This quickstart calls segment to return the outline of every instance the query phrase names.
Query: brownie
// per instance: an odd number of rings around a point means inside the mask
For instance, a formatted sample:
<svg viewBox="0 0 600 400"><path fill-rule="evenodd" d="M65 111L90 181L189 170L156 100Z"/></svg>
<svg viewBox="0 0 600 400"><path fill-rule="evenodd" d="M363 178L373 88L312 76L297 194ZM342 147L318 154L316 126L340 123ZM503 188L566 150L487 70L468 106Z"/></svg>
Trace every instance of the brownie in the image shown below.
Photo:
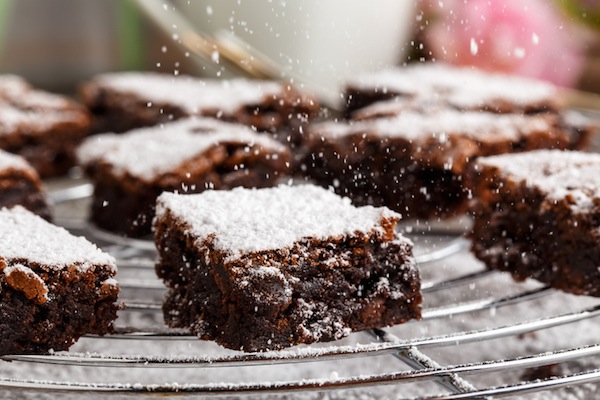
<svg viewBox="0 0 600 400"><path fill-rule="evenodd" d="M116 268L114 259L83 238L73 236L62 228L53 225L18 205L10 209L4 208L0 209L0 317L0 355L42 353L52 351L66 350L83 334L105 334L111 332L118 308L116 302L119 289L115 278Z"/></svg>
<svg viewBox="0 0 600 400"><path fill-rule="evenodd" d="M156 271L170 289L162 307L168 326L189 329L198 336L236 350L257 351L279 349L298 344L340 339L353 331L386 326L420 318L420 280L412 255L412 243L393 230L400 216L386 208L353 207L348 200L316 186L304 185L251 190L240 188L229 191L210 191L195 195L162 194L157 200L157 216L154 223L156 245L159 252Z"/></svg>
<svg viewBox="0 0 600 400"><path fill-rule="evenodd" d="M88 112L84 107L65 97L45 92L34 88L21 78L13 75L1 75L0 80L0 149L21 155L35 168L42 177L47 177L61 175L74 165L74 150L89 131L91 120Z"/></svg>
<svg viewBox="0 0 600 400"><path fill-rule="evenodd" d="M533 113L549 111L555 112L561 109L557 88L548 83L527 78L488 72L470 67L457 67L442 63L420 63L402 67L398 67L357 76L346 83L344 90L345 111L348 116L356 110L377 102L398 97L413 99L421 98L434 99L459 110L488 111L499 113Z"/></svg>
<svg viewBox="0 0 600 400"><path fill-rule="evenodd" d="M95 184L92 205L91 219L101 228L137 237L150 234L156 199L162 192L197 193L209 189L229 189L237 186L254 187L272 186L288 172L290 160L288 148L269 136L261 135L242 125L232 124L206 118L188 118L158 126L142 128L121 134L108 134L92 136L85 141L78 151L79 160Z"/></svg>
<svg viewBox="0 0 600 400"><path fill-rule="evenodd" d="M517 281L532 278L558 289L575 294L600 296L600 235L598 229L600 212L600 155L580 152L566 152L543 150L524 154L514 154L479 158L468 175L468 185L472 188L474 199L471 209L474 216L474 224L470 235L473 253L490 268L510 272Z"/></svg>
<svg viewBox="0 0 600 400"><path fill-rule="evenodd" d="M425 116L450 109L455 109L434 96L429 98L423 97L416 98L406 97L397 97L390 100L382 101L377 102L363 108L356 110L350 114L350 119L354 121L361 121L382 118L392 118L406 112L415 112L424 114ZM569 136L569 142L567 148L573 150L583 149L587 147L593 134L598 130L598 124L593 120L574 110L562 110L561 112L555 113L550 113L552 118L556 118L558 126Z"/></svg>
<svg viewBox="0 0 600 400"><path fill-rule="evenodd" d="M407 218L431 219L452 217L465 211L469 194L463 183L463 176L468 165L475 157L545 148L567 148L571 140L570 133L562 129L556 115L550 114L525 115L459 111L446 109L427 113L407 111L391 118L380 118L370 120L314 124L308 132L307 145L310 153L304 163L308 175L317 183L326 187L332 186L336 192L348 196L357 204L385 205L401 213Z"/></svg>
<svg viewBox="0 0 600 400"><path fill-rule="evenodd" d="M24 158L0 150L0 208L6 207L9 208L16 205L20 205L48 220L51 218L51 214L45 191L38 174Z"/></svg>
<svg viewBox="0 0 600 400"><path fill-rule="evenodd" d="M236 79L228 80L217 80L203 79L182 75L178 76L146 72L131 72L127 73L111 73L98 75L81 86L80 97L96 117L95 132L121 132L140 127L154 125L187 116L199 116L212 117L251 126L260 131L278 132L281 140L298 142L301 128L319 109L316 98L299 90L291 84L267 81Z"/></svg>

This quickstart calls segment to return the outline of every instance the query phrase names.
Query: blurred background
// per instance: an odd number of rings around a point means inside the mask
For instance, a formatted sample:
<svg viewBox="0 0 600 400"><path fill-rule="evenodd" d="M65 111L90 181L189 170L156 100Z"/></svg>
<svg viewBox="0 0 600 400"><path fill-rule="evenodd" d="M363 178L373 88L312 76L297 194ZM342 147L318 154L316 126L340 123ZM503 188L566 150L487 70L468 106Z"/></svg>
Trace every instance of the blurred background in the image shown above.
<svg viewBox="0 0 600 400"><path fill-rule="evenodd" d="M461 65L474 65L485 69L518 74L550 81L559 85L600 93L600 0L505 0L488 2L473 0L438 0L349 2L340 0L294 2L279 0L200 0L193 1L121 0L0 0L0 73L19 73L39 87L58 92L73 93L78 83L99 72L123 70L147 70L215 77L232 76L226 59L234 55L243 65L268 58L268 73L306 83L334 99L338 96L340 82L356 73L414 61L441 60Z"/></svg>

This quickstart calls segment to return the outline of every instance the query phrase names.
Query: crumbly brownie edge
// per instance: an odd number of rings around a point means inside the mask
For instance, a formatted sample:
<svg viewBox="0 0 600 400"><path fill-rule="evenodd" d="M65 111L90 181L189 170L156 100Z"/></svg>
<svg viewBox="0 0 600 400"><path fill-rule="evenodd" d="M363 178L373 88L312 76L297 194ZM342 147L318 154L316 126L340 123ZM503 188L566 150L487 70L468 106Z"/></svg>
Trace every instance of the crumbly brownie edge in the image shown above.
<svg viewBox="0 0 600 400"><path fill-rule="evenodd" d="M499 178L497 169L492 167L482 167L476 173L474 169L470 172L469 185L473 188L475 200L471 203L471 212L474 218L474 224L469 236L472 241L472 253L485 263L488 268L509 272L518 281L531 278L566 292L600 297L600 236L597 231L597 221L600 216L600 212L595 211L590 214L573 213L567 199L559 200L550 207L545 203L546 194L533 186L529 186L522 182Z"/></svg>
<svg viewBox="0 0 600 400"><path fill-rule="evenodd" d="M96 265L83 271L76 265L70 265L58 270L47 266L29 263L25 260L12 260L8 261L0 259L0 287L0 310L3 317L0 322L0 354L34 354L45 353L51 350L66 350L81 336L89 333L102 335L113 332L113 325L119 307L116 303L119 289L114 277L114 266Z"/></svg>
<svg viewBox="0 0 600 400"><path fill-rule="evenodd" d="M9 169L4 171L0 171L0 208L5 207L9 208L17 205L21 205L36 214L47 220L51 220L51 212L47 198L39 177L32 173L24 170L14 169Z"/></svg>

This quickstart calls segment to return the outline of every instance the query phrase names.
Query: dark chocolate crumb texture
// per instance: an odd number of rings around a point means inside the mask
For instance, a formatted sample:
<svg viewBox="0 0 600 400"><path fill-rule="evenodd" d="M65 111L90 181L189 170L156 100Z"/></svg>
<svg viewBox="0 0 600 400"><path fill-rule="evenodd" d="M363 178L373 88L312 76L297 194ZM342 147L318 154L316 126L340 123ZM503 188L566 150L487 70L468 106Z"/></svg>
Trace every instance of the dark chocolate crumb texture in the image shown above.
<svg viewBox="0 0 600 400"><path fill-rule="evenodd" d="M209 191L195 195L162 194L157 200L157 214L154 222L155 238L159 254L156 271L170 289L162 310L169 326L189 329L201 338L213 340L229 348L247 351L260 351L285 348L297 344L336 340L354 331L397 324L420 317L421 294L419 277L412 254L412 243L393 230L400 216L386 208L352 206L349 200L315 186L282 186L266 189L236 189L229 191Z"/></svg>
<svg viewBox="0 0 600 400"><path fill-rule="evenodd" d="M0 354L35 354L68 349L79 337L87 333L104 334L111 332L118 308L116 302L119 289L115 276L116 268L114 259L83 238L73 236L64 229L51 224L18 205L12 209L0 208Z"/></svg>
<svg viewBox="0 0 600 400"><path fill-rule="evenodd" d="M472 206L474 225L471 234L473 253L490 268L510 272L516 280L532 278L558 289L575 294L600 296L600 155L580 152L537 151L528 153L479 158L469 175L469 183L474 195Z"/></svg>

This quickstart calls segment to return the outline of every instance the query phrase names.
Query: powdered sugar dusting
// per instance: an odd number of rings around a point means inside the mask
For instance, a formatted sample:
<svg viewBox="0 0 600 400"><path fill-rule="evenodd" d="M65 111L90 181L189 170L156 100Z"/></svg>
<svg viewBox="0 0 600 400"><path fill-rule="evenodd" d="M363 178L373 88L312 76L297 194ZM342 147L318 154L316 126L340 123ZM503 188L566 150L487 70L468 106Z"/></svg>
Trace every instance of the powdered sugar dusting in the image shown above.
<svg viewBox="0 0 600 400"><path fill-rule="evenodd" d="M411 111L407 111L394 117L345 123L334 123L328 122L315 125L311 131L324 137L334 138L357 133L368 133L384 137L401 137L411 140L427 139L432 136L443 134L448 135L453 134L467 136L477 139L489 140L495 137L501 137L510 140L517 140L522 136L532 132L552 130L552 119L545 116L527 116L515 114L497 114L481 112L463 112L456 110L444 110L438 112L427 114Z"/></svg>
<svg viewBox="0 0 600 400"><path fill-rule="evenodd" d="M447 102L460 108L470 108L477 107L498 101L504 101L523 105L529 103L552 102L557 90L552 84L525 78L485 72L471 68L454 67L441 63L417 64L403 68L396 68L363 75L349 81L348 86L402 94L412 96L429 96L433 93L437 93L445 97Z"/></svg>
<svg viewBox="0 0 600 400"><path fill-rule="evenodd" d="M71 118L68 111L57 110L56 112L50 112L44 109L30 110L6 102L0 99L0 135L12 135L16 130L27 132L30 137L36 134L42 134L53 125L63 122Z"/></svg>
<svg viewBox="0 0 600 400"><path fill-rule="evenodd" d="M34 89L23 79L14 75L0 75L0 135L6 135L13 134L15 130L26 132L30 136L40 133L53 124L80 118L83 112L78 108L74 108L75 103L62 96Z"/></svg>
<svg viewBox="0 0 600 400"><path fill-rule="evenodd" d="M11 209L0 209L0 258L9 262L13 260L20 262L26 261L47 265L51 268L59 268L74 264L84 271L93 264L110 265L116 272L116 267L114 258L100 250L93 244L82 237L75 237L64 229L51 224L21 207L17 206Z"/></svg>
<svg viewBox="0 0 600 400"><path fill-rule="evenodd" d="M359 109L352 113L352 120L361 120L386 117L393 117L401 113L412 111L425 113L438 112L449 107L435 98L428 98L396 97L390 100L380 101Z"/></svg>
<svg viewBox="0 0 600 400"><path fill-rule="evenodd" d="M25 170L31 173L35 173L35 171L25 159L19 156L0 150L0 170L10 169Z"/></svg>
<svg viewBox="0 0 600 400"><path fill-rule="evenodd" d="M0 75L0 94L2 97L19 95L31 89L31 87L24 79L19 76L11 74Z"/></svg>
<svg viewBox="0 0 600 400"><path fill-rule="evenodd" d="M237 79L221 81L215 80L206 80L180 75L176 76L163 74L131 72L132 73L116 73L99 75L95 79L96 83L114 90L134 94L151 102L162 104L166 102L177 105L191 114L202 114L202 110L220 110L226 113L232 113L245 105L261 103L264 98L282 93L283 89L281 84L274 82Z"/></svg>
<svg viewBox="0 0 600 400"><path fill-rule="evenodd" d="M0 75L0 98L7 99L19 104L26 108L32 108L36 107L47 108L63 108L73 103L65 97L40 90L34 88L22 78L17 75Z"/></svg>
<svg viewBox="0 0 600 400"><path fill-rule="evenodd" d="M368 206L358 207L353 206L350 201L322 188L310 185L282 186L266 189L249 189L239 188L229 191L207 191L197 195L179 195L165 192L157 200L157 218L163 217L167 210L188 224L190 234L195 237L200 244L214 234L214 246L236 258L246 253L286 248L301 240L308 238L324 239L352 234L356 232L369 233L373 231L384 232L381 223L383 217L399 221L400 215L387 209Z"/></svg>
<svg viewBox="0 0 600 400"><path fill-rule="evenodd" d="M552 201L559 201L565 199L569 202L574 211L584 212L600 202L600 154L585 153L573 151L540 150L518 154L511 154L481 158L477 160L477 165L496 168L501 176L517 182L525 182L529 185L537 187L547 193L548 198Z"/></svg>
<svg viewBox="0 0 600 400"><path fill-rule="evenodd" d="M267 135L259 134L244 126L226 123L210 119L200 118L188 118L158 126L136 129L124 134L106 134L93 136L85 141L78 150L78 158L82 164L87 165L100 161L109 164L116 175L128 174L146 180L153 180L156 176L170 171L198 156L217 144L230 142L246 144L250 147L255 145L278 152L286 150L284 146Z"/></svg>

